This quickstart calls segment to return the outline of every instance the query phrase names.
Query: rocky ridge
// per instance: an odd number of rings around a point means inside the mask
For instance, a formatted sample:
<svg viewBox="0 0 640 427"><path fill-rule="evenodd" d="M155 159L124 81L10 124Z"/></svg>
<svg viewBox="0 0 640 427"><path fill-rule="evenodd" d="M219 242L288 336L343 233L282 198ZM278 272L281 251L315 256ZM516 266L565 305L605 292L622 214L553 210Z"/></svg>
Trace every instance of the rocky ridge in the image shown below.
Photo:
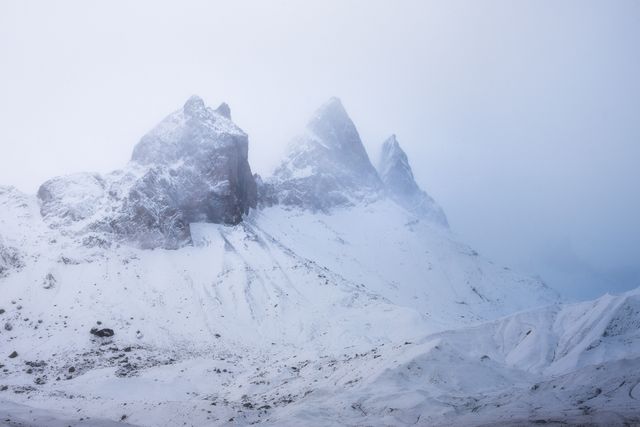
<svg viewBox="0 0 640 427"><path fill-rule="evenodd" d="M233 225L239 223L252 208L277 204L316 211L328 212L333 209L383 199L386 193L395 201L420 217L446 226L446 218L440 208L415 182L404 153L400 148L390 150L380 176L371 162L356 128L339 99L332 98L320 108L308 123L303 133L291 142L287 155L272 177L265 180L252 174L248 159L248 135L232 122L229 105L223 103L216 110L206 106L201 98L193 96L185 103L184 107L165 118L135 146L130 163L123 168L106 175L84 173L55 178L43 183L38 192L42 215L49 226L79 236L85 244L108 244L113 241L124 242L143 248L178 248L191 242L190 224L204 222Z"/></svg>

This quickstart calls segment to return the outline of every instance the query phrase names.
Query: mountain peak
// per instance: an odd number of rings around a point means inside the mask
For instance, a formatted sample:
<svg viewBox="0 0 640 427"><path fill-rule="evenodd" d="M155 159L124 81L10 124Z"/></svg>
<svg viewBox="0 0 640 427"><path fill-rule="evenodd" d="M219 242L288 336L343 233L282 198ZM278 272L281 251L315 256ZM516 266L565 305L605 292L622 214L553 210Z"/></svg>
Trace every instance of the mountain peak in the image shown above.
<svg viewBox="0 0 640 427"><path fill-rule="evenodd" d="M206 106L203 99L196 95L192 95L185 103L183 109L186 114L189 115L201 114L206 110Z"/></svg>
<svg viewBox="0 0 640 427"><path fill-rule="evenodd" d="M357 129L348 114L339 98L332 97L318 109L307 125L307 129L313 133L325 143L329 147L340 149L353 149L365 154Z"/></svg>
<svg viewBox="0 0 640 427"><path fill-rule="evenodd" d="M207 222L229 224L238 224L249 210L257 205L257 189L248 161L248 136L229 119L228 106L217 111L207 107L201 98L193 96L188 99L183 108L171 113L142 138L134 148L131 163L124 168L104 177L86 174L49 180L42 185L38 193L41 203L41 213L51 226L67 226L114 234L141 247L177 248L190 240L189 224L193 222Z"/></svg>
<svg viewBox="0 0 640 427"><path fill-rule="evenodd" d="M275 172L275 178L282 203L307 207L317 210L325 210L338 205L348 205L369 197L376 197L382 185L364 147L356 127L338 98L332 97L319 108L308 123L305 131L290 144L289 153L281 165Z"/></svg>
<svg viewBox="0 0 640 427"><path fill-rule="evenodd" d="M218 114L228 119L231 119L231 111L229 105L224 102L219 105L215 111Z"/></svg>
<svg viewBox="0 0 640 427"><path fill-rule="evenodd" d="M384 141L378 167L378 172L380 177L389 196L406 209L419 215L430 218L436 222L441 224L447 226L447 220L443 211L428 194L421 189L416 182L409 162L408 157L398 142L395 133Z"/></svg>
<svg viewBox="0 0 640 427"><path fill-rule="evenodd" d="M206 106L202 98L194 95L187 100L182 109L175 111L164 119L142 138L134 148L132 160L141 164L170 164L196 156L203 156L202 150L211 151L228 144L234 145L239 140L247 140L247 135L230 120L230 110L227 104L223 103L215 110Z"/></svg>
<svg viewBox="0 0 640 427"><path fill-rule="evenodd" d="M395 134L393 134L385 140L382 146L382 152L380 158L378 169L382 181L404 191L414 191L419 188L415 182L412 170L409 164L408 157L398 142Z"/></svg>
<svg viewBox="0 0 640 427"><path fill-rule="evenodd" d="M323 104L318 108L317 113L321 113L333 111L343 115L348 115L344 107L340 98L334 96L331 97Z"/></svg>
<svg viewBox="0 0 640 427"><path fill-rule="evenodd" d="M388 146L390 150L391 149L400 149L400 146L397 140L396 134L392 134L384 141L383 146Z"/></svg>

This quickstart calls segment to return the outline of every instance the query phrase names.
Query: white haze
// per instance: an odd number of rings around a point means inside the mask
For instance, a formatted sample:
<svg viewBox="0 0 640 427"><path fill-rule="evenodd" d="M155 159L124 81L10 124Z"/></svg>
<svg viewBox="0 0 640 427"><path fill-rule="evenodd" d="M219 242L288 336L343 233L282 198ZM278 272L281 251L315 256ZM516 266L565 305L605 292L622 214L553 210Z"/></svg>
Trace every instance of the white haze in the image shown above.
<svg viewBox="0 0 640 427"><path fill-rule="evenodd" d="M548 283L571 297L583 298L640 286L640 46L640 3L633 1L484 1L480 2L372 1L241 1L227 2L89 1L0 1L0 184L11 184L31 193L52 176L87 170L106 172L125 164L136 141L166 114L180 107L190 94L198 94L211 104L229 102L234 120L250 135L250 160L255 170L267 175L281 155L284 145L320 103L334 95L341 97L374 159L381 141L394 132L410 157L419 183L443 206L456 233L497 262L543 276Z"/></svg>

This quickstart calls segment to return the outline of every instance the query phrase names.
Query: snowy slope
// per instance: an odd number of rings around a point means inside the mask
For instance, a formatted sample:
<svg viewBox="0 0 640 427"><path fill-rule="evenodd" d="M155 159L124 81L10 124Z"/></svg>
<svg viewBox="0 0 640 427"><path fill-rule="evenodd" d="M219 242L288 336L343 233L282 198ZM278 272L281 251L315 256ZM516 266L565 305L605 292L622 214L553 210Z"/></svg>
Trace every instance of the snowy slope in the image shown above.
<svg viewBox="0 0 640 427"><path fill-rule="evenodd" d="M459 243L449 231L427 220L421 220L388 200L381 200L368 204L363 204L347 209L334 210L331 214L310 214L300 210L274 207L261 210L250 221L300 255L313 260L368 290L382 296L396 305L411 308L427 319L432 328L444 328L497 317L530 307L545 305L558 300L557 294L536 280L516 274L504 267L495 265L464 244Z"/></svg>
<svg viewBox="0 0 640 427"><path fill-rule="evenodd" d="M41 219L33 217L34 227L8 227L29 232L17 239L33 251L25 254L26 266L3 279L3 304L22 306L12 320L16 325L11 339L16 350L27 350L34 341L43 341L34 357L44 358L63 350L70 342L83 349L92 344L80 331L88 331L98 319L126 336L128 344L137 344L136 331L143 331L146 343L167 349L178 343L195 351L207 349L216 332L227 331L225 340L233 336L234 345L269 346L273 342L341 348L349 344L379 342L413 337L407 336L492 318L533 305L542 305L555 299L554 293L535 280L524 278L489 263L468 248L455 242L447 232L419 222L407 223L410 217L388 201L323 215L274 207L257 212L240 225L191 224L194 245L177 251L137 249L129 246L89 247L78 244L74 235L62 236L44 226ZM24 207L25 213L34 209L33 203ZM20 317L32 319L26 324L20 323ZM375 226L376 235L364 231ZM37 319L44 322L35 330ZM356 221L362 229L351 226ZM42 328L49 332L42 338ZM376 222L384 216L386 223Z"/></svg>
<svg viewBox="0 0 640 427"><path fill-rule="evenodd" d="M12 330L0 333L1 347L6 353L16 351L19 357L3 360L2 385L8 386L0 398L45 410L77 417L117 421L124 415L134 425L218 424L262 421L272 425L398 425L423 420L426 425L470 425L516 418L538 420L551 418L585 420L612 410L620 420L634 419L635 384L640 380L639 346L640 292L570 306L554 305L478 324L529 304L543 304L554 296L538 283L493 265L454 240L449 233L426 224L402 223L405 213L386 201L323 215L274 207L256 213L241 225L192 224L194 246L175 251L138 249L125 246L109 249L80 247L62 235L53 243L50 236L29 232L22 240L43 253L27 256L27 266L2 280L2 321L12 324ZM417 273L411 274L413 255L418 247L435 258ZM375 224L375 246L355 224L352 215L360 219L359 226L367 229ZM93 327L114 329L114 337L100 338L88 333ZM408 287L389 285L387 278L395 277ZM387 222L368 222L367 216L387 218ZM55 277L54 285L46 290L49 272Z"/></svg>

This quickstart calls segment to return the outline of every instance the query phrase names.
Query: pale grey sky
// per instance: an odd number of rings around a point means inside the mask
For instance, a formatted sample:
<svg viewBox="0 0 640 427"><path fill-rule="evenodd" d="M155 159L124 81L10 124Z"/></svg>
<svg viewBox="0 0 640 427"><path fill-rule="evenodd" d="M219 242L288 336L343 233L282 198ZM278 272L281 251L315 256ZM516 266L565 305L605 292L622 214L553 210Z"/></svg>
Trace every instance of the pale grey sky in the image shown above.
<svg viewBox="0 0 640 427"><path fill-rule="evenodd" d="M374 159L380 142L394 132L408 153L419 182L443 206L457 235L497 262L539 275L568 296L580 298L640 287L640 1L405 1L339 0L309 1L20 1L0 0L0 184L11 184L33 194L48 177L85 170L106 172L125 164L136 141L165 115L181 106L190 94L199 94L209 103L229 102L234 120L249 133L251 164L265 175L280 157L284 145L319 104L334 94L342 98Z"/></svg>

